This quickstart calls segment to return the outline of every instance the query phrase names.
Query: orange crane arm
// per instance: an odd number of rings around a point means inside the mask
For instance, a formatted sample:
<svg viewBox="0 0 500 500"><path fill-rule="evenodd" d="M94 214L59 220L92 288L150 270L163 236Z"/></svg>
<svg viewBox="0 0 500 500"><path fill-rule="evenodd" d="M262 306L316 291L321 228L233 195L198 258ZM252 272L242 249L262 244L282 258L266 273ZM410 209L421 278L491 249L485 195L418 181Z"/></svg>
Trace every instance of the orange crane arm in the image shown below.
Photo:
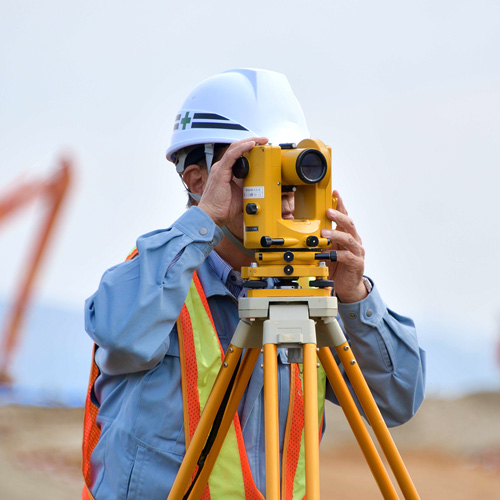
<svg viewBox="0 0 500 500"><path fill-rule="evenodd" d="M28 305L32 295L32 286L40 265L44 253L68 187L70 183L72 168L69 160L62 160L59 168L48 180L26 182L18 186L8 194L0 200L0 224L10 215L37 197L42 196L48 206L48 211L45 219L42 223L30 256L26 266L24 275L16 292L15 298L10 310L7 315L4 329L1 337L0 358L0 385L10 385L12 381L9 371L18 342L20 329Z"/></svg>

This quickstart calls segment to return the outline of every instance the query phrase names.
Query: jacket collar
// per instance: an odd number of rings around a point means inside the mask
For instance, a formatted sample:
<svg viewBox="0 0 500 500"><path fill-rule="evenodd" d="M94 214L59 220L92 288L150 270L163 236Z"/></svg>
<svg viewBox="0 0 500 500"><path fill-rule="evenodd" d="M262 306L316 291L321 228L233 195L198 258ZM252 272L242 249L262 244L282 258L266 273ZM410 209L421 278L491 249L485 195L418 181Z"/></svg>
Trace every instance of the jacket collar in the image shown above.
<svg viewBox="0 0 500 500"><path fill-rule="evenodd" d="M227 273L223 265L217 262L217 258L228 266L221 258L212 256L214 252L213 250L197 270L206 298L217 295L231 295L225 285L225 280L229 271L232 268L228 267Z"/></svg>

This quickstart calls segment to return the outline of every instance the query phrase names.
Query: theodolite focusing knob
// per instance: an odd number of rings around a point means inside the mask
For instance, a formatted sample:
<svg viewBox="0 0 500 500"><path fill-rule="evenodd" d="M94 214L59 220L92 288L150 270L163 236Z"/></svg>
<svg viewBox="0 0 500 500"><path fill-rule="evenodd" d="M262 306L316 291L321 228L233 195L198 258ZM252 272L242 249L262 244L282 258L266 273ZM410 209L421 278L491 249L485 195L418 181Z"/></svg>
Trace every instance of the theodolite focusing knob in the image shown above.
<svg viewBox="0 0 500 500"><path fill-rule="evenodd" d="M290 251L286 251L283 255L283 260L284 258L285 262L290 262L294 260L294 253Z"/></svg>
<svg viewBox="0 0 500 500"><path fill-rule="evenodd" d="M243 157L238 158L234 164L232 168L233 174L236 178L241 179L243 179L248 175L249 171L249 163L247 158L242 156Z"/></svg>

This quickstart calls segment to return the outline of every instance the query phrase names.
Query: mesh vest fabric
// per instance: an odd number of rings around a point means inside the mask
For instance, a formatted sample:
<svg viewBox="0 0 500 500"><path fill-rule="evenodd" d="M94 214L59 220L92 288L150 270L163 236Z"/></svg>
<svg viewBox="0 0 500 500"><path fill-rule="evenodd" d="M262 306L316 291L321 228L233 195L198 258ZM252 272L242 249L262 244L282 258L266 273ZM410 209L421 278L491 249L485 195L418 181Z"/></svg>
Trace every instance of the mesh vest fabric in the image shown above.
<svg viewBox="0 0 500 500"><path fill-rule="evenodd" d="M184 399L189 410L185 413L185 428L189 429L190 435L187 440L193 435L214 380L221 366L224 355L201 284L195 272L188 296L178 321L178 331L182 333L181 352L186 368L183 383ZM221 450L202 498L216 500L227 498L251 500L263 498L254 483L246 454L239 418L236 413L228 436ZM301 365L291 364L290 402L286 427L283 457L282 500L302 500L305 496L304 402L302 391ZM326 376L324 370L320 367L318 380L319 402L318 415L320 426L322 425L326 385ZM202 388L195 383L202 380ZM212 353L211 359L207 359L207 353ZM241 470L233 465L239 462ZM218 484L217 478L222 479L222 483Z"/></svg>

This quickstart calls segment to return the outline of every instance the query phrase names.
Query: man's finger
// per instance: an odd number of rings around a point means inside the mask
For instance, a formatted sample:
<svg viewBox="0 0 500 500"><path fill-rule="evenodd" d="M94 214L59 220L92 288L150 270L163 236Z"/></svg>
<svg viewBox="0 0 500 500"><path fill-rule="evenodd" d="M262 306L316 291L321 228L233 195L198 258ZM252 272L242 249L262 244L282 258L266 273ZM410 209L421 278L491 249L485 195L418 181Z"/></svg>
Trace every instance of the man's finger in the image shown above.
<svg viewBox="0 0 500 500"><path fill-rule="evenodd" d="M336 190L334 190L332 194L333 196L337 198L337 205L336 209L340 212L346 215L348 215L347 209L346 209L342 199L338 191Z"/></svg>
<svg viewBox="0 0 500 500"><path fill-rule="evenodd" d="M337 210L333 209L327 209L327 215L329 219L336 223L337 227L336 230L347 233L351 235L361 244L361 239L358 233L355 225L353 220L347 215Z"/></svg>
<svg viewBox="0 0 500 500"><path fill-rule="evenodd" d="M237 159L244 153L249 151L258 144L266 144L268 141L268 139L264 137L255 137L236 142L231 144L219 162L223 168L231 169Z"/></svg>
<svg viewBox="0 0 500 500"><path fill-rule="evenodd" d="M348 233L335 230L326 229L322 231L322 236L330 239L334 243L348 250L357 256L364 257L365 251L360 241L354 236Z"/></svg>

